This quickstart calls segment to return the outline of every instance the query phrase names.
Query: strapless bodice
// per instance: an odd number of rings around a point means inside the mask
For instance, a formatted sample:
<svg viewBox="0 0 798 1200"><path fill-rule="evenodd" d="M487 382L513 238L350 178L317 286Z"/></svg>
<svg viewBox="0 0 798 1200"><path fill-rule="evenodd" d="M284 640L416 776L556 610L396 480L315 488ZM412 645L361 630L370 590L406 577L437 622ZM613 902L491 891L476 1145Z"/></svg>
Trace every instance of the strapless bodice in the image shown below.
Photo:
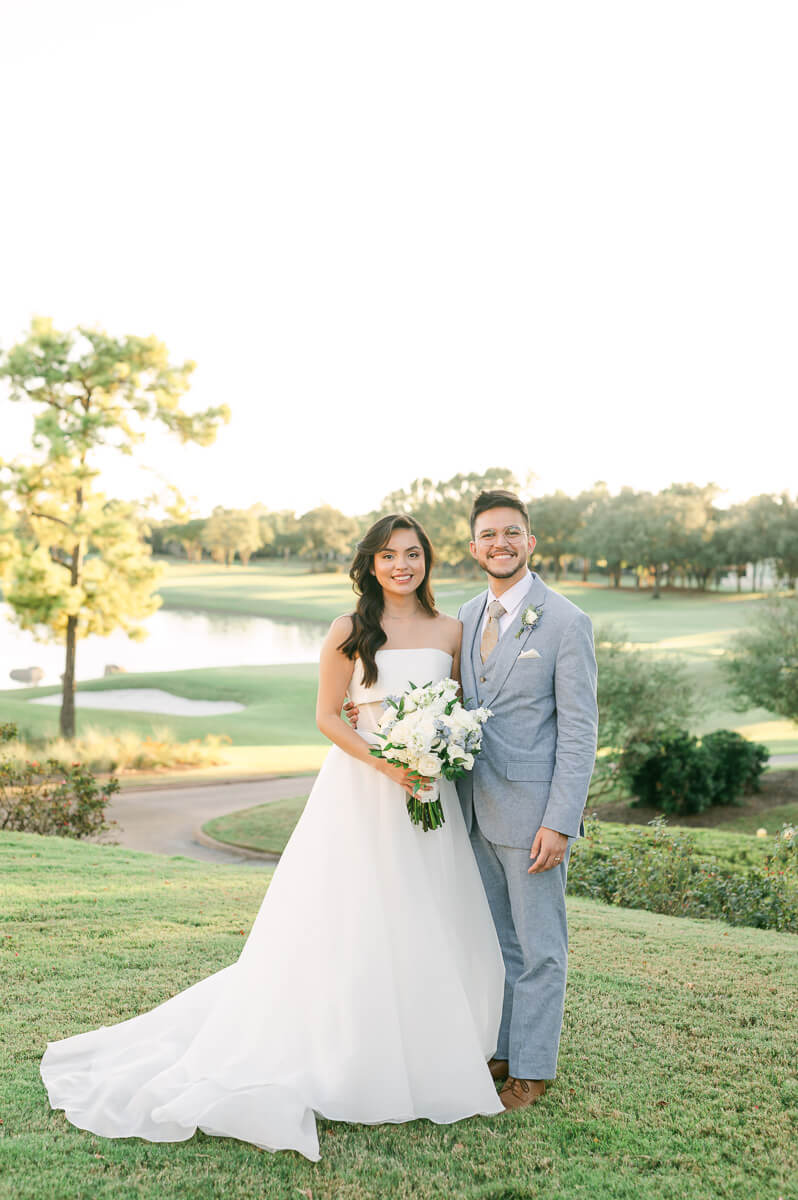
<svg viewBox="0 0 798 1200"><path fill-rule="evenodd" d="M451 654L439 648L379 649L375 655L378 671L377 681L367 688L363 681L363 670L360 658L356 660L347 695L360 709L358 731L362 734L373 732L383 711L383 701L389 695L396 695L408 690L411 682L419 686L447 678L451 670L453 659Z"/></svg>
<svg viewBox="0 0 798 1200"><path fill-rule="evenodd" d="M359 705L384 700L386 696L400 693L408 689L411 682L419 686L448 677L453 660L451 654L438 648L382 649L376 651L375 657L378 670L378 677L375 683L367 688L363 681L363 669L360 659L356 659L348 691L349 698Z"/></svg>

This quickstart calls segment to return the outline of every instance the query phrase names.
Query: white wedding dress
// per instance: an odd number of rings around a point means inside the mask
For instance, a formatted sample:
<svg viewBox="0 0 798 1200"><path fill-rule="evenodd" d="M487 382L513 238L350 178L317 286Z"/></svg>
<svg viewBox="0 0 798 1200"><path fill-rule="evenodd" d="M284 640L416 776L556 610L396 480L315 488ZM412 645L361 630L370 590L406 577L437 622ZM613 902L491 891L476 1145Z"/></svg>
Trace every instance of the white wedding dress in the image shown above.
<svg viewBox="0 0 798 1200"><path fill-rule="evenodd" d="M440 1124L503 1111L486 1063L495 1050L503 997L504 967L496 934L453 784L440 782L445 825L428 833L411 823L401 787L333 745L315 783L302 816L279 863L239 960L138 1017L49 1044L40 1067L50 1100L75 1125L106 1137L139 1137L152 1141L182 1141L196 1131L242 1139L271 1151L293 1148L312 1160L320 1158L315 1115L334 1120L372 1124L427 1118ZM377 651L378 682L365 689L357 660L349 695L360 707L359 733L371 742L385 695L448 676L452 656L433 648Z"/></svg>

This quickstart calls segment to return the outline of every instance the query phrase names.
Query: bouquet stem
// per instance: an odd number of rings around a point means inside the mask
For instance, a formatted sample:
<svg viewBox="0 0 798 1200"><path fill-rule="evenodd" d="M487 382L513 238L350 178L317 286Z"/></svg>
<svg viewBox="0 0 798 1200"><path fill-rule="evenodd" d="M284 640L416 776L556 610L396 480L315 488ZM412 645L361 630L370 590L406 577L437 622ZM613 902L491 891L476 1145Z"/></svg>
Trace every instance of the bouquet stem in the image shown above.
<svg viewBox="0 0 798 1200"><path fill-rule="evenodd" d="M411 821L416 824L421 824L424 832L440 828L445 821L442 805L438 794L433 800L423 800L416 794L408 795L407 802L407 808Z"/></svg>

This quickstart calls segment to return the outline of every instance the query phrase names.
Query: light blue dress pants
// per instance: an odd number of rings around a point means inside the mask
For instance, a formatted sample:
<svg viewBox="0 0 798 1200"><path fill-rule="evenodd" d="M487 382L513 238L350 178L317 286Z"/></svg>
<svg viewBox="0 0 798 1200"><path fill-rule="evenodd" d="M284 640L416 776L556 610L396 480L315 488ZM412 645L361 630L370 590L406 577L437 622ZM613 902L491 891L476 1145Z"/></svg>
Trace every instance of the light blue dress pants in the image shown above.
<svg viewBox="0 0 798 1200"><path fill-rule="evenodd" d="M555 1078L566 987L568 944L565 893L571 838L560 864L537 875L529 875L529 850L491 843L485 837L474 814L470 837L500 941L506 972L503 1011L495 1058L509 1061L509 1073L516 1078L547 1080Z"/></svg>

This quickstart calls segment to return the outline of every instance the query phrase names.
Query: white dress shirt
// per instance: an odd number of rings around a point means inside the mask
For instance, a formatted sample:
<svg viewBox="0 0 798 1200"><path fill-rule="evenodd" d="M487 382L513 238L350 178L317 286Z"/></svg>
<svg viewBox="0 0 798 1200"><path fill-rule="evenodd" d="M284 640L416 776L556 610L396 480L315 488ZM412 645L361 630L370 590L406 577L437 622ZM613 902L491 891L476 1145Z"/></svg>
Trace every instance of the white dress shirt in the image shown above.
<svg viewBox="0 0 798 1200"><path fill-rule="evenodd" d="M503 636L506 631L515 620L523 600L531 585L532 573L527 569L524 576L501 596L497 597L491 588L488 589L488 597L480 632L480 640L489 620L488 607L491 602L498 599L506 611L499 621L499 637Z"/></svg>

